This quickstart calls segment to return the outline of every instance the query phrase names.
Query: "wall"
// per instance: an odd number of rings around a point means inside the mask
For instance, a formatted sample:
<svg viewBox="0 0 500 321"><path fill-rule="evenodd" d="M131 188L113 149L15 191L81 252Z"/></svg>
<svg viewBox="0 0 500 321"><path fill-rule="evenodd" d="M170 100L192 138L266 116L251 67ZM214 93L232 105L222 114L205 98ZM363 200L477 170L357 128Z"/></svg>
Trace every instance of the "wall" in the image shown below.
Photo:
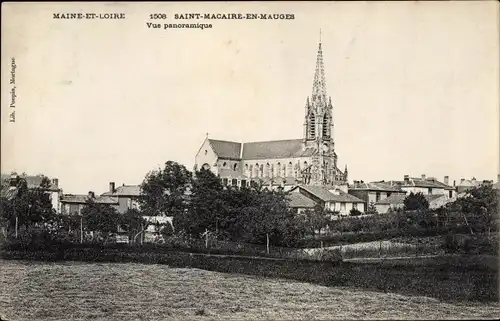
<svg viewBox="0 0 500 321"><path fill-rule="evenodd" d="M428 195L428 188L421 187L409 186L407 187L403 186L400 188L408 193L406 194L410 194L412 191L415 195L417 193L421 193L424 195ZM442 188L432 188L432 193L433 195L442 194L448 193Z"/></svg>
<svg viewBox="0 0 500 321"><path fill-rule="evenodd" d="M213 150L210 144L208 139L205 139L205 140L200 149L195 157L195 164L197 168L199 171L204 164L209 164L210 168L214 174L218 175L217 168L215 165L217 160L217 156Z"/></svg>
<svg viewBox="0 0 500 321"><path fill-rule="evenodd" d="M57 213L61 213L60 194L60 192L58 191L52 191L54 192L50 192L50 197L52 205L52 207Z"/></svg>
<svg viewBox="0 0 500 321"><path fill-rule="evenodd" d="M330 210L339 212L342 215L349 215L351 210L356 206L356 207L360 212L364 213L365 211L364 203L353 203L349 202L345 203L341 202L328 202L325 204L325 208Z"/></svg>
<svg viewBox="0 0 500 321"><path fill-rule="evenodd" d="M304 162L307 162L307 166L311 164L311 161L309 157L300 157L296 158L267 159L251 160L242 160L242 171L246 176L251 177L298 177L295 173L295 168L298 164L299 170L303 170L305 167ZM255 168L258 163L258 165L260 170L260 165L263 165L263 173L256 172ZM282 170L278 171L278 163L280 163L280 169ZM250 168L252 164L253 170L250 174ZM289 165L290 161L292 164L290 171ZM267 164L269 164L269 170L267 170ZM271 165L272 165L273 169L271 172Z"/></svg>

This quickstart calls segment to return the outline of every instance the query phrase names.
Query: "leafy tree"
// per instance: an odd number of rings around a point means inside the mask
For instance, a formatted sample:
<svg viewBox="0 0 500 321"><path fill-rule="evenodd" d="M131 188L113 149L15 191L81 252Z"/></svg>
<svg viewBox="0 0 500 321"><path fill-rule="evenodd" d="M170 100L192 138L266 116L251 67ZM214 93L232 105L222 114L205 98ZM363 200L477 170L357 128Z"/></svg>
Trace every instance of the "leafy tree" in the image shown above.
<svg viewBox="0 0 500 321"><path fill-rule="evenodd" d="M181 214L175 216L173 221L175 230L183 230L187 233L193 236L198 236L207 230L215 231L218 227L218 223L223 215L226 206L222 195L223 191L223 187L219 178L214 175L211 171L205 169L195 172L195 178L192 183L191 195L189 202L189 207Z"/></svg>
<svg viewBox="0 0 500 321"><path fill-rule="evenodd" d="M404 209L407 211L420 211L429 209L429 203L423 194L419 192L419 193L414 194L412 191L404 200Z"/></svg>
<svg viewBox="0 0 500 321"><path fill-rule="evenodd" d="M329 213L322 206L318 204L314 208L313 210L306 211L306 217L307 221L306 223L310 232L314 235L316 230L320 235L322 229L327 227L330 222Z"/></svg>
<svg viewBox="0 0 500 321"><path fill-rule="evenodd" d="M187 204L185 195L187 190L190 185L192 176L190 172L184 166L172 161L167 161L163 170L159 169L148 173L141 185L141 189L143 196L140 200L141 209L145 215L154 216L161 215L176 216L185 212Z"/></svg>
<svg viewBox="0 0 500 321"><path fill-rule="evenodd" d="M1 202L1 220L2 226L8 230L13 229L15 225L16 217L18 222L18 226L24 226L26 230L32 225L38 225L40 226L44 223L52 223L56 218L56 214L52 207L50 196L45 190L50 186L50 181L47 177L43 176L39 187L29 189L26 180L20 176L14 186L14 190L9 198L2 197Z"/></svg>
<svg viewBox="0 0 500 321"><path fill-rule="evenodd" d="M486 232L490 237L492 229L496 229L499 217L498 197L499 199L498 191L494 190L491 186L484 185L468 191L465 197L458 199L456 202L463 214L465 222L471 228L471 235L473 230L480 232Z"/></svg>
<svg viewBox="0 0 500 321"><path fill-rule="evenodd" d="M368 205L367 210L364 212L367 214L378 214L378 212L374 202L370 202Z"/></svg>
<svg viewBox="0 0 500 321"><path fill-rule="evenodd" d="M363 214L357 209L353 208L352 208L350 212L350 215L353 216L359 216Z"/></svg>
<svg viewBox="0 0 500 321"><path fill-rule="evenodd" d="M96 203L92 200L88 200L86 204L82 210L82 215L84 219L85 228L90 231L100 232L104 234L115 233L118 231L119 224L121 223L121 215L114 208L107 204Z"/></svg>

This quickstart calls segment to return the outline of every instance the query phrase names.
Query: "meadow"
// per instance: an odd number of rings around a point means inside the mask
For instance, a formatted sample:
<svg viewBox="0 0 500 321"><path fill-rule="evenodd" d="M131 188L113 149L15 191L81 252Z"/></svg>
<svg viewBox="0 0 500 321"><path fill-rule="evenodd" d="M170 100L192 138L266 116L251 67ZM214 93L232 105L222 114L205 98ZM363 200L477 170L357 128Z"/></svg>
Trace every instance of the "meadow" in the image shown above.
<svg viewBox="0 0 500 321"><path fill-rule="evenodd" d="M433 298L376 292L348 287L330 287L288 280L236 274L221 273L189 268L173 268L166 265L129 263L37 262L0 260L0 313L12 320L135 320L196 319L200 320L219 319L227 320L244 319L487 319L500 315L500 308L497 303L461 302L442 302Z"/></svg>

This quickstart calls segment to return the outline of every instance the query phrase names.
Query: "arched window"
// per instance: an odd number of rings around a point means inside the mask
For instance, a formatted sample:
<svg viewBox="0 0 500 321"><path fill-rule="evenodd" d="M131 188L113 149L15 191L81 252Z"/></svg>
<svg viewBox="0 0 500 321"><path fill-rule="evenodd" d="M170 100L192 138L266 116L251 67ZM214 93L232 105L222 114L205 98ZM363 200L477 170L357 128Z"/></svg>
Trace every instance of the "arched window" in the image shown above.
<svg viewBox="0 0 500 321"><path fill-rule="evenodd" d="M207 155L208 151L206 150L205 149L204 154Z"/></svg>
<svg viewBox="0 0 500 321"><path fill-rule="evenodd" d="M279 177L281 176L281 165L279 161L277 164L276 172L276 176Z"/></svg>
<svg viewBox="0 0 500 321"><path fill-rule="evenodd" d="M262 163L259 168L259 177L263 177L264 175L264 166Z"/></svg>
<svg viewBox="0 0 500 321"><path fill-rule="evenodd" d="M260 164L256 163L254 168L255 170L254 176L257 177L261 176L259 174L259 165Z"/></svg>
<svg viewBox="0 0 500 321"><path fill-rule="evenodd" d="M328 115L324 115L323 120L323 136L325 137L329 137L330 135L330 124L329 117Z"/></svg>
<svg viewBox="0 0 500 321"><path fill-rule="evenodd" d="M223 162L223 168L226 168L227 164L226 162Z"/></svg>
<svg viewBox="0 0 500 321"><path fill-rule="evenodd" d="M289 162L287 168L287 175L285 176L289 177L292 177L293 175L293 167L292 162Z"/></svg>
<svg viewBox="0 0 500 321"><path fill-rule="evenodd" d="M268 177L272 177L272 174L270 172L270 165L268 162L266 165L265 171L265 175L263 176Z"/></svg>
<svg viewBox="0 0 500 321"><path fill-rule="evenodd" d="M210 170L210 165L206 163L202 165L202 168L205 170Z"/></svg>
<svg viewBox="0 0 500 321"><path fill-rule="evenodd" d="M311 113L309 117L309 138L315 138L316 129L315 118L314 114Z"/></svg>
<svg viewBox="0 0 500 321"><path fill-rule="evenodd" d="M238 168L238 164L236 163L234 163L233 167L233 171L234 169L236 171Z"/></svg>
<svg viewBox="0 0 500 321"><path fill-rule="evenodd" d="M249 176L252 177L253 177L253 165L250 165L249 168Z"/></svg>

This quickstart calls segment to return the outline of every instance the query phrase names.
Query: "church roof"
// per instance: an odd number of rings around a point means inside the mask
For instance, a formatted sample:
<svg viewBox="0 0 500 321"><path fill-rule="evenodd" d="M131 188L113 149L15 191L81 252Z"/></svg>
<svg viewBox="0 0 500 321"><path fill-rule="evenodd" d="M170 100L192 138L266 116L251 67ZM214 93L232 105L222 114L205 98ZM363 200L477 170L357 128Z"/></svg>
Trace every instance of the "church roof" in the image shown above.
<svg viewBox="0 0 500 321"><path fill-rule="evenodd" d="M212 147L217 155L222 158L239 159L240 159L240 157L241 143L226 141L219 140L209 139L209 142Z"/></svg>
<svg viewBox="0 0 500 321"><path fill-rule="evenodd" d="M303 139L293 139L291 140L286 140L268 141L244 143L243 148L242 159L248 160L259 159L293 158L294 157L305 157L312 156L315 151L314 147L303 150Z"/></svg>

